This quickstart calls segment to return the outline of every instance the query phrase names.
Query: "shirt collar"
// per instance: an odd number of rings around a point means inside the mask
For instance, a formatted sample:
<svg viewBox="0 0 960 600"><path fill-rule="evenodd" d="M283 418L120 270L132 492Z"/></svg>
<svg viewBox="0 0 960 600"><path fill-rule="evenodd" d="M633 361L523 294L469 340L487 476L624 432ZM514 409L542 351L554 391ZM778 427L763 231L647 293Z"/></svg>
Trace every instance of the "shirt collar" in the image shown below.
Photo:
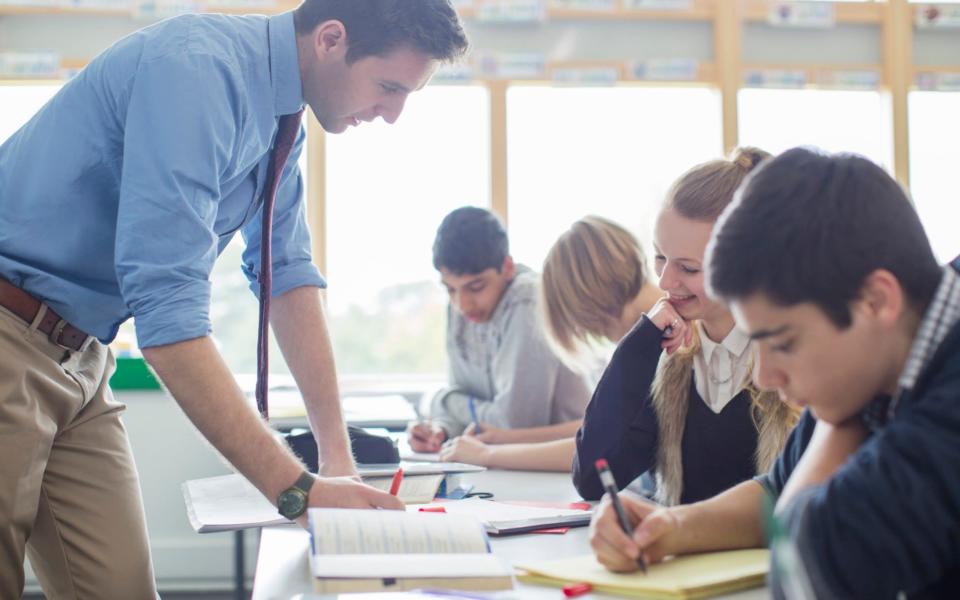
<svg viewBox="0 0 960 600"><path fill-rule="evenodd" d="M268 18L268 36L269 40L271 81L274 93L275 116L280 116L295 113L301 109L304 103L303 98L296 36L294 27L293 12L287 12Z"/></svg>
<svg viewBox="0 0 960 600"><path fill-rule="evenodd" d="M698 321L698 326L700 335L700 339L705 361L709 365L713 354L717 347L722 346L733 356L738 358L742 356L749 344L749 337L741 330L738 327L734 326L725 338L718 344L711 340L706 334L702 321Z"/></svg>

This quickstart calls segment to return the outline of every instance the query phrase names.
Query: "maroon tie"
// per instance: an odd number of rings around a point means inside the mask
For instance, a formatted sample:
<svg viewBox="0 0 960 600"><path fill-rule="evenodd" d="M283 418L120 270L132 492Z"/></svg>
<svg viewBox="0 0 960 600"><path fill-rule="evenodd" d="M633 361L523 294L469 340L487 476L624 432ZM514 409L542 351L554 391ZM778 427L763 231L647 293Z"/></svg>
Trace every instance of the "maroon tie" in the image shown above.
<svg viewBox="0 0 960 600"><path fill-rule="evenodd" d="M262 212L261 263L259 282L259 293L260 301L257 358L258 363L257 372L256 398L259 411L264 418L268 419L268 379L269 323L270 301L272 290L272 221L275 198L283 170L299 130L303 109L295 113L282 116L279 122L278 130L268 166L267 178L264 189L264 200Z"/></svg>

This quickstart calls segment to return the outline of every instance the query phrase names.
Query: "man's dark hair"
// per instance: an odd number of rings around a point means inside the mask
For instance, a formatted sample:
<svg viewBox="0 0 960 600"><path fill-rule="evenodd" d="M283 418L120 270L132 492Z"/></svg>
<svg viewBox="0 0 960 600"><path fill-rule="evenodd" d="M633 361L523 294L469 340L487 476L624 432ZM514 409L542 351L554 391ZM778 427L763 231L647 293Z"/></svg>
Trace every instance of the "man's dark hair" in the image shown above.
<svg viewBox="0 0 960 600"><path fill-rule="evenodd" d="M931 300L942 274L917 214L899 185L882 169L865 158L849 154L825 154L810 149L794 148L764 163L741 187L736 200L729 206L716 225L708 250L709 293L728 301L746 297L759 292L775 303L786 307L809 301L819 307L839 329L851 324L850 303L858 297L867 275L882 268L895 275L913 308L922 313Z"/></svg>
<svg viewBox="0 0 960 600"><path fill-rule="evenodd" d="M445 217L438 229L433 246L433 265L439 271L442 267L455 275L471 275L480 273L492 267L499 272L510 251L506 232L500 220L488 210L469 206L456 209Z"/></svg>
<svg viewBox="0 0 960 600"><path fill-rule="evenodd" d="M340 21L346 29L348 46L346 58L348 64L369 56L383 56L400 47L407 46L439 61L453 61L461 57L466 51L468 42L457 15L448 0L305 0L294 12L295 27L298 35L304 35L312 31L321 23L331 20Z"/></svg>

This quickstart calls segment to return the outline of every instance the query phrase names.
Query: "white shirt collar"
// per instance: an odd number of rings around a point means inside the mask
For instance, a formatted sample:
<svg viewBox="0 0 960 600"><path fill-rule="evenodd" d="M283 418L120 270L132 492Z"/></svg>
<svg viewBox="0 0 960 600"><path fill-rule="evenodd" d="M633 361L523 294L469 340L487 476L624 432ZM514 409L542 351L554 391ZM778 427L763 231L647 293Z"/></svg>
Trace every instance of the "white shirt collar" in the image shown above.
<svg viewBox="0 0 960 600"><path fill-rule="evenodd" d="M718 346L722 346L734 357L741 358L748 347L750 341L748 336L735 325L728 334L719 344L710 339L707 335L702 322L698 320L697 325L699 329L701 345L705 361L708 365L712 358L714 352Z"/></svg>

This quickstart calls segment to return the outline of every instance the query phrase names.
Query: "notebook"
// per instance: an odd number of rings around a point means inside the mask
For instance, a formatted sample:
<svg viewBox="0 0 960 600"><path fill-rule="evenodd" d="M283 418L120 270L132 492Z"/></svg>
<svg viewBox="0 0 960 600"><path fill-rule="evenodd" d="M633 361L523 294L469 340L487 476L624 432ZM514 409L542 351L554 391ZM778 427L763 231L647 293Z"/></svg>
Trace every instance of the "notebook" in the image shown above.
<svg viewBox="0 0 960 600"><path fill-rule="evenodd" d="M616 574L606 570L592 555L563 559L519 563L517 579L529 583L557 586L579 582L590 583L597 592L626 596L665 600L706 598L764 585L769 565L769 551L765 549L748 549L692 555L673 558L658 564L649 565L647 573Z"/></svg>
<svg viewBox="0 0 960 600"><path fill-rule="evenodd" d="M481 591L512 589L512 571L491 553L485 532L475 518L446 514L340 509L309 509L308 516L311 541L310 559L315 591L323 594L380 591L400 591L418 588L440 588Z"/></svg>
<svg viewBox="0 0 960 600"><path fill-rule="evenodd" d="M547 528L584 526L589 524L592 515L592 511L579 508L551 507L515 504L475 498L465 499L440 503L435 506L442 506L447 514L470 516L480 520L488 534L496 536L524 533ZM418 511L421 507L407 507L411 511Z"/></svg>

